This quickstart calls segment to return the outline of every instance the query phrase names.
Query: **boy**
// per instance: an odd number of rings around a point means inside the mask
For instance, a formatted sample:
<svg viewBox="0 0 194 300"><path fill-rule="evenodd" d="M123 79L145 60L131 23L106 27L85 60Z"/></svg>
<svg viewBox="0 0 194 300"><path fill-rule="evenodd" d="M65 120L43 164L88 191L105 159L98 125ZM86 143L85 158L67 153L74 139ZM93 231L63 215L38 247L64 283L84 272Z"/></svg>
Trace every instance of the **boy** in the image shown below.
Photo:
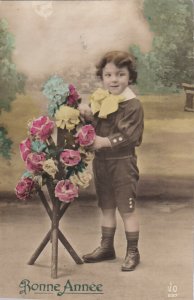
<svg viewBox="0 0 194 300"><path fill-rule="evenodd" d="M91 95L91 110L94 116L93 124L96 131L96 138L91 148L95 151L95 157L93 163L94 178L99 206L102 212L102 235L101 246L96 249L92 252L83 256L84 263L93 263L108 260L115 259L114 240L114 236L116 228L116 207L118 209L124 224L125 231L127 242L127 249L125 258L121 268L122 271L133 271L140 262L140 257L138 249L139 229L138 219L135 210L135 205L137 184L139 177L139 171L137 165L137 158L135 152L135 147L141 145L143 130L143 110L140 102L129 87L129 85L136 82L137 74L132 56L129 53L120 51L111 51L104 55L97 66L97 75L101 78L104 90L99 89ZM79 108L82 115L89 116L89 107L79 105Z"/></svg>

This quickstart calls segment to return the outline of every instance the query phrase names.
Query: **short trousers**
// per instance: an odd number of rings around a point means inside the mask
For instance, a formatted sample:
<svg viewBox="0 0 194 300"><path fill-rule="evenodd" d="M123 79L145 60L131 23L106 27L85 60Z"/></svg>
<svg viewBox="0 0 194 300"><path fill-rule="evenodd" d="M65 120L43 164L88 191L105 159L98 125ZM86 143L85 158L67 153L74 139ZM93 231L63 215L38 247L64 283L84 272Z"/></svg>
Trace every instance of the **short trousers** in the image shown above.
<svg viewBox="0 0 194 300"><path fill-rule="evenodd" d="M125 158L107 159L102 159L95 157L93 161L93 165L94 179L98 204L101 209L112 209L117 207L121 213L126 213L133 212L135 208L135 202L137 194L137 185L139 178L139 171L137 165L137 160L136 155L131 155Z"/></svg>

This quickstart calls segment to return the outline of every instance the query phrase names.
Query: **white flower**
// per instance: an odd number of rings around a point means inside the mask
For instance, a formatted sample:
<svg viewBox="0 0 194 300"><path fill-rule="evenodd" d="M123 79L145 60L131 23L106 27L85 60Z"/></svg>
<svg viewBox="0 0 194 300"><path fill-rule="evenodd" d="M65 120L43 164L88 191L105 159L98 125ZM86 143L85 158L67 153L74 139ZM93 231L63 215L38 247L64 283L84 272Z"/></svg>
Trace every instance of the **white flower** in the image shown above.
<svg viewBox="0 0 194 300"><path fill-rule="evenodd" d="M80 147L79 150L80 153L82 157L83 161L87 162L87 163L93 160L94 158L94 152L88 151L87 152L84 148Z"/></svg>
<svg viewBox="0 0 194 300"><path fill-rule="evenodd" d="M43 170L47 173L54 178L55 178L55 175L58 170L57 165L56 167L55 163L53 159L49 159L43 162Z"/></svg>
<svg viewBox="0 0 194 300"><path fill-rule="evenodd" d="M85 172L78 172L78 173L73 175L69 178L71 182L75 185L77 185L82 188L85 188L89 186L89 183L92 178L91 172L90 174L88 171L83 171Z"/></svg>

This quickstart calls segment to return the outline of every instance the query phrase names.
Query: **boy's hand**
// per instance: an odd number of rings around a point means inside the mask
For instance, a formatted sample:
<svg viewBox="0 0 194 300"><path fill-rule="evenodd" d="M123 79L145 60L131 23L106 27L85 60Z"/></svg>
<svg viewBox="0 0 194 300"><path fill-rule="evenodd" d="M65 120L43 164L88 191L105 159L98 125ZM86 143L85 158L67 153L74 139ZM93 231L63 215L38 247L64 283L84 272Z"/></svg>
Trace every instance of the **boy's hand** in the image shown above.
<svg viewBox="0 0 194 300"><path fill-rule="evenodd" d="M111 145L110 140L106 137L96 136L96 137L93 144L88 148L91 150L96 150L106 147L111 147Z"/></svg>
<svg viewBox="0 0 194 300"><path fill-rule="evenodd" d="M91 121L92 121L93 117L93 115L91 109L87 104L82 103L78 105L78 110L80 111L80 115L84 117L86 120Z"/></svg>

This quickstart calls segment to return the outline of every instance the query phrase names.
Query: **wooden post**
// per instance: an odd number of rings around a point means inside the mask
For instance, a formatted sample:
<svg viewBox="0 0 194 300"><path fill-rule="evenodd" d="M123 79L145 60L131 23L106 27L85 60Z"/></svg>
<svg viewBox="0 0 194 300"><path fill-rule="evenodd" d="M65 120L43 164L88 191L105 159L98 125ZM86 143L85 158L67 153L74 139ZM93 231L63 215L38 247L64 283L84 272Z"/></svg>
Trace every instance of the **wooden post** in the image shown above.
<svg viewBox="0 0 194 300"><path fill-rule="evenodd" d="M52 227L51 234L52 248L51 267L51 278L57 278L58 264L58 234L59 220L60 216L59 215L61 202L59 202L58 198L55 197L54 191L54 187L48 184L47 182L47 187L50 195L53 207L52 218ZM64 147L64 135L65 131L59 128L58 127L57 134L57 146L60 147ZM60 163L59 161L58 169L59 167L59 171L56 178L60 180L64 172Z"/></svg>
<svg viewBox="0 0 194 300"><path fill-rule="evenodd" d="M58 260L58 230L60 215L60 204L59 200L55 197L54 192L54 188L52 185L52 180L49 184L49 182L47 182L47 187L52 203L52 207L53 207L52 211L51 220L52 223L51 228L51 238L52 246L51 265L51 278L57 278Z"/></svg>
<svg viewBox="0 0 194 300"><path fill-rule="evenodd" d="M59 217L59 208L60 208L58 199L54 199L57 201L53 201L53 207L52 224L51 240L52 242L52 253L51 270L51 277L53 278L57 278L58 260L58 235Z"/></svg>
<svg viewBox="0 0 194 300"><path fill-rule="evenodd" d="M194 112L194 84L190 84L184 83L182 85L185 91L186 95L186 100L184 110L190 112Z"/></svg>

